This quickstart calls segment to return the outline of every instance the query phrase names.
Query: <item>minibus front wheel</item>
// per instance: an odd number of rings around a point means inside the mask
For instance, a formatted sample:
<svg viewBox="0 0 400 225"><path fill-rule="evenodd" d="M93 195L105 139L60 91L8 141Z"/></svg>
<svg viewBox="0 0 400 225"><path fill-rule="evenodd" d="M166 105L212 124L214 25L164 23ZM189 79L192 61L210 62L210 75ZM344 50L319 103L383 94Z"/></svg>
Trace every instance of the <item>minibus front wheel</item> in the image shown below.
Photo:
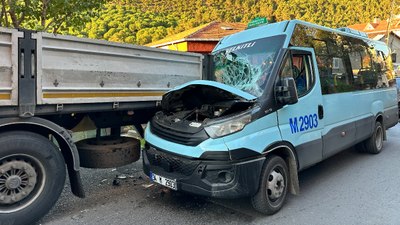
<svg viewBox="0 0 400 225"><path fill-rule="evenodd" d="M280 156L272 155L267 157L261 174L259 190L251 199L252 204L255 209L260 212L264 214L271 215L279 211L282 207L285 201L288 189L289 179L288 167L286 163Z"/></svg>

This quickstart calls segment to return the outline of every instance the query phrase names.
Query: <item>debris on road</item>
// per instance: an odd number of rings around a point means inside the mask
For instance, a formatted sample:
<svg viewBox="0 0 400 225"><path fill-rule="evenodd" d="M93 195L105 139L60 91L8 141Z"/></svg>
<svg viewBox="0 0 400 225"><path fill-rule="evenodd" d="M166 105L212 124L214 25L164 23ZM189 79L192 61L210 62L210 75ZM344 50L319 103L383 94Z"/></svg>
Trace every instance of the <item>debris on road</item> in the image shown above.
<svg viewBox="0 0 400 225"><path fill-rule="evenodd" d="M120 181L118 179L114 179L112 185L115 186L120 186Z"/></svg>
<svg viewBox="0 0 400 225"><path fill-rule="evenodd" d="M101 183L104 183L109 179L105 179L101 180L100 184Z"/></svg>
<svg viewBox="0 0 400 225"><path fill-rule="evenodd" d="M171 194L171 189L167 188L164 188L160 190L160 196L163 197L167 194Z"/></svg>
<svg viewBox="0 0 400 225"><path fill-rule="evenodd" d="M86 210L81 210L79 213L79 214L72 216L71 219L76 220L82 219L84 216L82 215L90 210L84 209Z"/></svg>
<svg viewBox="0 0 400 225"><path fill-rule="evenodd" d="M155 185L152 183L148 184L143 184L142 186L147 189L148 188L152 187L153 186Z"/></svg>
<svg viewBox="0 0 400 225"><path fill-rule="evenodd" d="M122 180L127 178L128 177L124 174L119 174L121 175L116 175L117 180L118 179L122 179Z"/></svg>

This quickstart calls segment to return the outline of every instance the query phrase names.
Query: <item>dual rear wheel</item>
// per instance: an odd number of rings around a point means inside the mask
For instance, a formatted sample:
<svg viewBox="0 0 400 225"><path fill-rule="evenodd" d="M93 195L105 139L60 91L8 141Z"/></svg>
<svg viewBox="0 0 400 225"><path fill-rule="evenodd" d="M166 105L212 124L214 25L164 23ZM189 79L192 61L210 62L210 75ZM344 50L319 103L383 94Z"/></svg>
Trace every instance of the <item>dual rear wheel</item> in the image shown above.
<svg viewBox="0 0 400 225"><path fill-rule="evenodd" d="M371 137L370 137L364 141L358 144L357 145L356 147L359 151L373 154L377 154L381 152L383 148L384 134L384 129L381 123L382 122L376 121L374 129L374 131Z"/></svg>
<svg viewBox="0 0 400 225"><path fill-rule="evenodd" d="M46 138L40 135L34 133L22 131L4 132L0 137L0 217L1 219L0 224L21 225L33 224L48 212L58 199L63 189L66 175L66 170L64 160L58 148Z"/></svg>

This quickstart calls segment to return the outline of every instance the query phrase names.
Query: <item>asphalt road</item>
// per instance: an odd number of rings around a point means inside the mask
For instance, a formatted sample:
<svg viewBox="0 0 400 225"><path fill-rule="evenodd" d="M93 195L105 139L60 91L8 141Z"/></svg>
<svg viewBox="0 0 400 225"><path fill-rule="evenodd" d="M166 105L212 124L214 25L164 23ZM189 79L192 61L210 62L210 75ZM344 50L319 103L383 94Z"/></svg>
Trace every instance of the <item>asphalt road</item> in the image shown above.
<svg viewBox="0 0 400 225"><path fill-rule="evenodd" d="M282 210L273 216L265 216L253 211L248 199L224 200L211 199L174 192L157 185L152 185L148 179L141 171L141 161L121 168L96 170L82 169L82 177L87 196L84 200L72 195L67 184L55 207L37 224L50 225L77 225L81 224L90 225L102 225L119 224L123 225L140 224L236 224L339 224L343 225L360 224L400 224L400 124L388 131L388 140L384 144L384 151L377 155L362 154L353 149L347 150L312 167L300 173L300 182L301 194L297 196L289 195L286 203Z"/></svg>

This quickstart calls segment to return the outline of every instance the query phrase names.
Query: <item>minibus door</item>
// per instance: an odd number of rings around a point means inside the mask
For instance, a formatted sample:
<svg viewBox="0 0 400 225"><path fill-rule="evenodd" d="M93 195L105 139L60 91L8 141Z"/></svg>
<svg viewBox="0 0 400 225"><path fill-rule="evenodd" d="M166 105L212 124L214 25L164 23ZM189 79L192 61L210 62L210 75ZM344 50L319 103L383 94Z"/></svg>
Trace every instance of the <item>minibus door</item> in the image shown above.
<svg viewBox="0 0 400 225"><path fill-rule="evenodd" d="M287 84L292 82L294 93L297 93L297 102L293 100L283 99L280 101L284 106L277 111L280 132L283 140L291 143L295 148L297 155L300 169L314 164L322 160L322 141L321 136L324 125L323 120L323 104L320 83L313 49L307 48L290 48L288 53L280 70L276 90L279 90L283 82ZM283 92L289 89L283 85Z"/></svg>

